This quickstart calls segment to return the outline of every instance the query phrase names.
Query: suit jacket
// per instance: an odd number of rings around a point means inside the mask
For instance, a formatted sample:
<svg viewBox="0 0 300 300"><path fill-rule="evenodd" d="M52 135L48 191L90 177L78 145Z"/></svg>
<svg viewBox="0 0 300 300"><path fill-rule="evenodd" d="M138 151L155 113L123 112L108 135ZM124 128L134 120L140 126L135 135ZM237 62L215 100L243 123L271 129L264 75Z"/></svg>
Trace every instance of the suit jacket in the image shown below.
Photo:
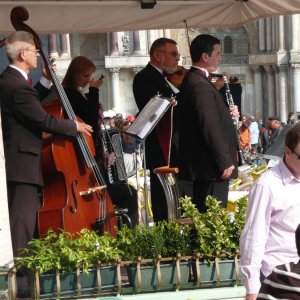
<svg viewBox="0 0 300 300"><path fill-rule="evenodd" d="M39 185L43 185L41 165L42 133L44 131L51 133L68 135L69 136L76 136L77 132L75 122L71 120L59 119L53 117L45 111L41 105L37 90L29 85L18 70L8 67L0 76L0 91L3 137L6 165L6 172L8 181L20 182Z"/></svg>
<svg viewBox="0 0 300 300"><path fill-rule="evenodd" d="M237 177L237 139L235 130L227 104L221 94L203 74L201 70L192 67L184 79L181 88L180 117L179 144L179 157L180 178L187 180L208 181L221 179L221 175L224 170L232 165L236 167L232 174L231 178Z"/></svg>
<svg viewBox="0 0 300 300"><path fill-rule="evenodd" d="M170 98L174 93L174 92L165 79L161 73L149 63L147 66L136 75L133 81L133 91L136 103L140 111L141 111L151 98L158 94L162 95L161 96ZM161 143L159 139L158 130L159 132L159 126L163 127L164 116L156 129L152 131L150 135L146 139L146 162L147 168L151 169L162 166L168 165L169 161L165 158ZM167 143L169 142L167 139L163 142Z"/></svg>

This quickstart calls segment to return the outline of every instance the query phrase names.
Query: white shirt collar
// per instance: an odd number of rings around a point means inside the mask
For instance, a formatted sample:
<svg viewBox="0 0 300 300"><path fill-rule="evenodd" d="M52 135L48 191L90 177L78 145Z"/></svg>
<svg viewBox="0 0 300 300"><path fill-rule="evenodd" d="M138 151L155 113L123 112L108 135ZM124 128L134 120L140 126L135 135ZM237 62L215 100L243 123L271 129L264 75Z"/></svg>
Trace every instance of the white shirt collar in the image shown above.
<svg viewBox="0 0 300 300"><path fill-rule="evenodd" d="M25 71L20 68L15 66L16 65L8 65L12 68L15 69L21 73L25 79L26 81L28 78L28 76Z"/></svg>
<svg viewBox="0 0 300 300"><path fill-rule="evenodd" d="M179 93L179 89L174 86L170 81L169 82L166 76L165 79L169 85L171 89L172 89L175 94ZM163 70L162 70L159 68L150 63L155 69L163 75Z"/></svg>
<svg viewBox="0 0 300 300"><path fill-rule="evenodd" d="M162 70L151 63L150 62L151 66L152 66L159 72L162 74L163 74L163 70Z"/></svg>
<svg viewBox="0 0 300 300"><path fill-rule="evenodd" d="M192 65L194 66L192 67L202 70L204 73L205 71L206 77L209 77L209 73L206 69L196 66Z"/></svg>

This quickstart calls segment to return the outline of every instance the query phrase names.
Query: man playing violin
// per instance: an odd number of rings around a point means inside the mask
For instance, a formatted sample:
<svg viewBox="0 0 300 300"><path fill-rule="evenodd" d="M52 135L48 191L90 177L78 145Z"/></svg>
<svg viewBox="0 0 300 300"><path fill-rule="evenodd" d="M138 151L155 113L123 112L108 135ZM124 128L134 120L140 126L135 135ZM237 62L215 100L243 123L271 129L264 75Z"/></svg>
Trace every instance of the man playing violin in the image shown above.
<svg viewBox="0 0 300 300"><path fill-rule="evenodd" d="M150 61L145 68L136 75L133 82L133 91L136 103L139 109L141 111L151 98L159 94L164 97L167 97L178 96L179 90L167 80L167 75L176 72L180 56L178 49L177 44L174 40L166 38L160 38L154 41L150 49ZM151 191L152 210L153 212L154 221L167 220L168 215L166 201L162 187L157 175L153 174L153 168L169 165L169 161L165 161L162 146L160 145L157 131L153 130L146 140L146 165L147 169L150 169Z"/></svg>

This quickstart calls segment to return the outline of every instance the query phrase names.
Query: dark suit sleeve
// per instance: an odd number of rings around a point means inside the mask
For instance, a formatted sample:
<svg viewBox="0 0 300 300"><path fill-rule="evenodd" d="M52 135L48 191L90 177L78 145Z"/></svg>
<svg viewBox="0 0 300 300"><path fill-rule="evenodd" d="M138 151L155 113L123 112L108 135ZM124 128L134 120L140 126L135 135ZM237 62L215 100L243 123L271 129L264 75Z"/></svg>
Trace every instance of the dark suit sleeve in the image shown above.
<svg viewBox="0 0 300 300"><path fill-rule="evenodd" d="M63 134L71 136L76 136L77 133L76 124L73 120L62 119L58 119L47 113L41 105L36 90L28 85L24 88L16 89L12 102L12 107L14 112L19 120L25 125L38 128L43 131L60 134Z"/></svg>
<svg viewBox="0 0 300 300"><path fill-rule="evenodd" d="M135 100L139 110L142 110L144 107L153 96L157 94L158 90L158 88L155 84L151 83L151 79L148 75L143 77L138 74L134 79L133 82L133 91ZM149 81L150 79L150 83L149 85Z"/></svg>
<svg viewBox="0 0 300 300"><path fill-rule="evenodd" d="M142 110L151 98L159 94L164 97L171 97L174 93L162 75L153 67L149 65L134 77L133 84L133 91L135 100L139 110Z"/></svg>

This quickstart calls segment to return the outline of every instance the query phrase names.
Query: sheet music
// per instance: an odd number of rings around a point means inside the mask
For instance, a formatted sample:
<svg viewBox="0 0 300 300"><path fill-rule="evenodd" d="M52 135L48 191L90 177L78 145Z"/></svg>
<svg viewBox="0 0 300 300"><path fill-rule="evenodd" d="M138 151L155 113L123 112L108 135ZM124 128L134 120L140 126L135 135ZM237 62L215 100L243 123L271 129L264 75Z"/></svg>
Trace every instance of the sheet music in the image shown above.
<svg viewBox="0 0 300 300"><path fill-rule="evenodd" d="M135 120L132 124L126 131L126 133L139 137L140 139L144 139L152 130L171 104L171 99L161 97L157 95L151 99L139 114Z"/></svg>

